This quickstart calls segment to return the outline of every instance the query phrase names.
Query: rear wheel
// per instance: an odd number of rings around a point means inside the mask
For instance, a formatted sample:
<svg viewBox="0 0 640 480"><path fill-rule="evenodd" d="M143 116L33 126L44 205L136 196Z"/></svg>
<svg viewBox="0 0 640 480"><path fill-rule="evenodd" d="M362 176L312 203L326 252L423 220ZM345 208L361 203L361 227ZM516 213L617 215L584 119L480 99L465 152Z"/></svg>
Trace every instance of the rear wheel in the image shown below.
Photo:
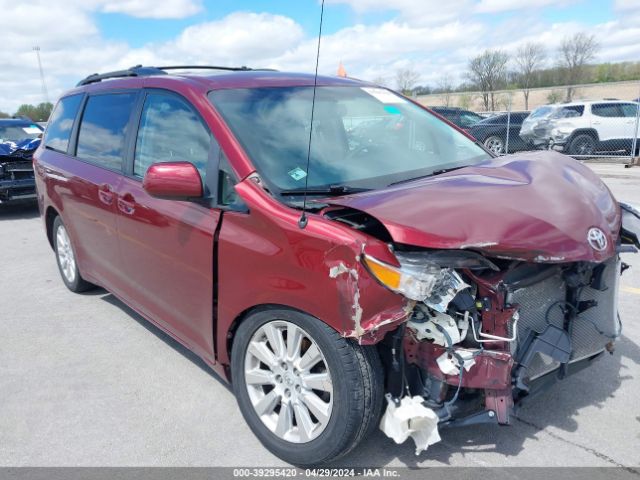
<svg viewBox="0 0 640 480"><path fill-rule="evenodd" d="M86 281L81 276L77 265L76 256L67 229L59 216L55 218L53 225L53 236L55 253L59 270L64 283L72 291L78 293L82 292L94 287L94 285Z"/></svg>
<svg viewBox="0 0 640 480"><path fill-rule="evenodd" d="M317 319L299 312L281 309L272 309L255 313L243 321L235 336L232 351L232 376L233 386L243 416L255 434L271 452L290 463L300 466L322 465L349 452L376 426L381 413L384 390L381 365L375 347L359 345L342 337L334 330Z"/></svg>
<svg viewBox="0 0 640 480"><path fill-rule="evenodd" d="M483 141L484 145L488 150L497 155L505 153L505 142L501 137L497 136L491 136L487 138Z"/></svg>
<svg viewBox="0 0 640 480"><path fill-rule="evenodd" d="M595 152L596 146L596 141L591 135L585 134L579 134L573 138L569 144L568 151L569 155L591 155Z"/></svg>

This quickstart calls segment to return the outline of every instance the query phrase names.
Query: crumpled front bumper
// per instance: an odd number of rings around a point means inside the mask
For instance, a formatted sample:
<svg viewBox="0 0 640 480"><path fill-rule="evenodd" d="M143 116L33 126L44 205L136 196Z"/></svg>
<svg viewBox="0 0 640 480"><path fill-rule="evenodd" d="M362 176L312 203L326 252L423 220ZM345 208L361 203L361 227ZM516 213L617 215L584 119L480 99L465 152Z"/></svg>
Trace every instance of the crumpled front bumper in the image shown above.
<svg viewBox="0 0 640 480"><path fill-rule="evenodd" d="M31 202L37 199L33 167L30 160L22 161L0 162L0 204L16 203L23 202Z"/></svg>

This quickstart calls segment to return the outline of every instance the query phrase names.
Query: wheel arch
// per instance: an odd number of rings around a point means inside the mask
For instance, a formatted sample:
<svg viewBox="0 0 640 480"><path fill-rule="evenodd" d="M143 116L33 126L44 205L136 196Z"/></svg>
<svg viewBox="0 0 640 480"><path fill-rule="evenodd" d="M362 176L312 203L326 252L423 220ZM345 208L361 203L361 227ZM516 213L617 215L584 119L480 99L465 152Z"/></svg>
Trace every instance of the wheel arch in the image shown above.
<svg viewBox="0 0 640 480"><path fill-rule="evenodd" d="M272 310L288 310L310 316L321 322L323 321L315 316L315 315L295 307L288 305L273 303L266 303L252 306L246 309L237 315L231 323L226 332L217 332L221 335L225 335L225 352L217 352L217 356L230 359L235 335L240 325L250 316L256 313ZM232 379L230 373L227 376L230 383L232 383ZM322 322L329 326L335 329L332 325L326 322Z"/></svg>
<svg viewBox="0 0 640 480"><path fill-rule="evenodd" d="M596 142L600 142L599 137L597 131L593 128L579 128L581 129L576 129L570 136L567 141L567 144L570 144L577 136L582 135L588 135L592 137Z"/></svg>
<svg viewBox="0 0 640 480"><path fill-rule="evenodd" d="M56 217L60 216L60 213L52 206L48 206L46 209L44 218L45 222L45 226L47 238L50 245L52 249L54 248L53 235L53 225Z"/></svg>

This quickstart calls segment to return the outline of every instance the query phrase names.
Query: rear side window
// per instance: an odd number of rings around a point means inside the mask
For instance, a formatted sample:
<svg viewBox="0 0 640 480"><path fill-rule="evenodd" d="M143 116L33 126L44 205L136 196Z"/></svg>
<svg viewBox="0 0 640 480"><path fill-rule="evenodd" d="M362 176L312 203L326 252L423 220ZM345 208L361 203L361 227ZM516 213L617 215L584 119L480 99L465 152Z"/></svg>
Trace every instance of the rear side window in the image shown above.
<svg viewBox="0 0 640 480"><path fill-rule="evenodd" d="M152 93L147 96L142 112L136 146L134 161L134 174L142 177L151 164L161 162L187 161L195 165L204 179L212 138L209 131L193 108L189 104L177 97L165 94Z"/></svg>
<svg viewBox="0 0 640 480"><path fill-rule="evenodd" d="M622 104L621 106L623 113L625 117L635 117L637 116L638 106L637 104Z"/></svg>
<svg viewBox="0 0 640 480"><path fill-rule="evenodd" d="M118 93L97 95L89 97L83 114L78 137L77 156L82 159L103 167L115 170L121 170L125 154L125 141L133 108L137 97L137 93Z"/></svg>
<svg viewBox="0 0 640 480"><path fill-rule="evenodd" d="M482 120L482 117L470 112L460 113L460 118L459 122L462 127L468 127L473 125L477 123Z"/></svg>
<svg viewBox="0 0 640 480"><path fill-rule="evenodd" d="M65 153L67 152L74 122L76 116L82 99L82 94L65 97L61 99L52 113L48 124L44 143L46 147Z"/></svg>
<svg viewBox="0 0 640 480"><path fill-rule="evenodd" d="M592 114L597 116L604 117L622 117L623 115L622 111L619 104L615 103L603 103L599 104L592 104Z"/></svg>

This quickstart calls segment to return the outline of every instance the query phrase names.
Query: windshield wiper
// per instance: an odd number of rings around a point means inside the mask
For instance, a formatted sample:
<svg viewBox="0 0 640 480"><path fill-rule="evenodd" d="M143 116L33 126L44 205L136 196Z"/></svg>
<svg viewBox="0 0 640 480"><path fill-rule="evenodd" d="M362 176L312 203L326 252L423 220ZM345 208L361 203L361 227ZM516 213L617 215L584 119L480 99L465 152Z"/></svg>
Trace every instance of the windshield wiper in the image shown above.
<svg viewBox="0 0 640 480"><path fill-rule="evenodd" d="M411 182L417 180L426 178L457 170L466 167L466 166L459 166L435 170L428 174L410 178L394 182L389 184L388 186L391 186Z"/></svg>
<svg viewBox="0 0 640 480"><path fill-rule="evenodd" d="M346 185L331 185L331 186L319 188L299 189L294 189L282 190L279 194L286 196L301 196L305 194L310 195L324 195L328 196L337 195L342 195L370 191L371 189L367 188L353 187Z"/></svg>

